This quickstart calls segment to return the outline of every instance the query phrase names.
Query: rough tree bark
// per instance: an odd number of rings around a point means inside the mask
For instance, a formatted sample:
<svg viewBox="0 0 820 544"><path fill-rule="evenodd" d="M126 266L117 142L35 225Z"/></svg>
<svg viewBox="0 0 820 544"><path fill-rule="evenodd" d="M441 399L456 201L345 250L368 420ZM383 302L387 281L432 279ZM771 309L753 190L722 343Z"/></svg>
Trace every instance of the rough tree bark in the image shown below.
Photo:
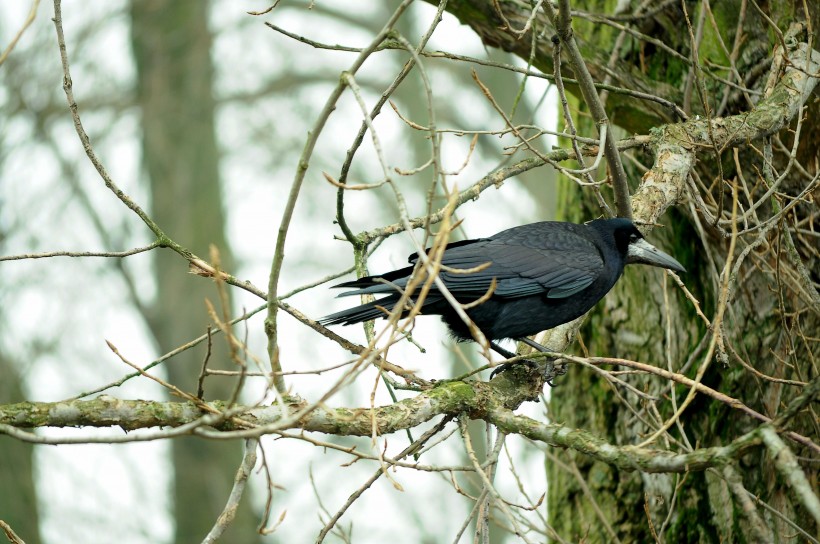
<svg viewBox="0 0 820 544"><path fill-rule="evenodd" d="M750 89L764 91L773 49L793 20L806 20L802 5L778 1L762 7L782 31L775 31L752 3L738 0L709 5L705 2L663 2L660 11L649 5L643 16L624 11L616 23L661 40L660 45L629 33L619 42L620 27L602 25L598 16L576 14L574 30L594 79L600 83L609 75L615 86L646 92L685 106L687 113L710 117L749 111L761 95L746 100L742 92L689 69L693 55L686 17L691 21L701 61L709 59L711 68L731 64L719 40L737 49L732 61ZM717 471L681 476L628 473L593 458L570 452L559 458L578 467L578 475L548 462L550 519L559 534L573 541L611 542L613 531L623 542L648 542L663 525L662 539L671 542L730 542L756 539L737 496L730 491L729 477ZM741 267L723 331L728 348L706 373L702 381L749 403L773 418L801 389L756 376L740 364L740 357L764 375L805 382L818 375L811 344L800 331L817 331L820 324L812 296L784 286L777 268L790 266L780 234L767 239L777 250ZM708 330L679 291L668 285L668 305L655 271L632 270L587 320L580 334L589 353L631 359L666 367L668 349L672 366L679 370L691 355L688 373L693 378L703 356L691 354ZM591 430L617 444L627 444L652 431L641 420L654 419L651 413L633 413L615 398L609 384L589 372L573 369L552 392L550 408L555 422ZM724 265L729 244L724 223L719 231L682 202L659 220L667 227L654 235L691 270L684 280L711 318L720 295L715 273ZM531 34L519 38L507 28L522 29L530 12L513 2L454 1L447 8L475 30L488 45L502 47L526 58L530 54ZM810 533L818 530L776 474L765 449L744 457L735 469L747 491L793 519L803 520ZM698 398L679 419L692 444L711 445L724 444L757 425L753 421L731 417L726 406ZM611 92L606 105L612 121L628 132L643 132L676 120L667 107ZM720 152L723 180L712 149L696 149L699 173L707 185L718 179L715 197L731 209L731 183L737 173L730 148ZM566 219L586 220L600 213L589 192L568 186L559 205ZM811 103L803 124L798 159L813 174L820 126ZM675 389L641 377L629 377L626 381L656 396L674 394L682 403L688 388ZM766 511L765 518L774 528L777 541L794 542L803 539L780 519ZM817 429L813 411L796 418L790 428L816 437ZM536 46L538 68L552 73L549 39ZM588 13L612 16L613 2L574 4ZM817 252L801 246L801 258L817 283ZM807 181L795 171L782 185L793 196ZM818 7L810 4L809 28L819 28ZM740 146L741 161L761 160L752 150ZM816 481L817 463L802 464L810 480ZM798 220L814 213L809 202L798 208ZM783 155L775 155L775 166L782 172L785 162ZM706 111L698 94L704 92L711 107ZM780 135L788 147L793 136L784 130ZM699 221L706 236L696 236ZM652 164L652 156L643 154L645 164ZM543 30L545 17L535 20ZM633 169L633 181L643 173ZM665 327L675 332L666 338Z"/></svg>

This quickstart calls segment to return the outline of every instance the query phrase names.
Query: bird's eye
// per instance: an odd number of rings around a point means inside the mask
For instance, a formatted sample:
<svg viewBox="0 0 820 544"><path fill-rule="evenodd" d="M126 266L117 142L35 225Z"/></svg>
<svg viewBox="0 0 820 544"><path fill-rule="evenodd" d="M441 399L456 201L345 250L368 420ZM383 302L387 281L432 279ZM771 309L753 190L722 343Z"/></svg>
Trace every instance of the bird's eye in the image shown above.
<svg viewBox="0 0 820 544"><path fill-rule="evenodd" d="M636 234L634 233L630 235L630 243L635 242L639 240L639 236Z"/></svg>

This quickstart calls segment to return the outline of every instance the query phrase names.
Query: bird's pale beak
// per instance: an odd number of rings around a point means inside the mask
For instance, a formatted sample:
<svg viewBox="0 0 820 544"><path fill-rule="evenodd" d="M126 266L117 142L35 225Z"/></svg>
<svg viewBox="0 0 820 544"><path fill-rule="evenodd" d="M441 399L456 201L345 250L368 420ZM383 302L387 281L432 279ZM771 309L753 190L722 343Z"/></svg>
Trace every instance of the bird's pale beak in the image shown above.
<svg viewBox="0 0 820 544"><path fill-rule="evenodd" d="M681 273L686 272L685 268L676 260L669 255L661 251L642 238L629 244L626 262L627 264L634 263L640 263L668 269Z"/></svg>

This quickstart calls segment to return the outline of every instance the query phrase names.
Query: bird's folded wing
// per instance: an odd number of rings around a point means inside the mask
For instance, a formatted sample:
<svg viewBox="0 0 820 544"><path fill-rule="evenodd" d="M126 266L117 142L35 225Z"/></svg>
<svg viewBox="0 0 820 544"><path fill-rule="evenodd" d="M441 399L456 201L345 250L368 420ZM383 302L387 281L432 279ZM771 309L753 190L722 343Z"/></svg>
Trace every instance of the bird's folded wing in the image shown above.
<svg viewBox="0 0 820 544"><path fill-rule="evenodd" d="M571 245L564 243L549 245L549 241L542 241L539 247L510 243L498 240L469 245L447 251L442 262L448 268L459 270L474 268L487 263L491 264L476 272L463 274L443 270L440 275L451 292L456 295L479 296L487 292L495 278L496 282L494 293L498 297L513 298L543 294L550 298L562 298L570 296L589 286L604 269L603 259L593 243L579 236Z"/></svg>

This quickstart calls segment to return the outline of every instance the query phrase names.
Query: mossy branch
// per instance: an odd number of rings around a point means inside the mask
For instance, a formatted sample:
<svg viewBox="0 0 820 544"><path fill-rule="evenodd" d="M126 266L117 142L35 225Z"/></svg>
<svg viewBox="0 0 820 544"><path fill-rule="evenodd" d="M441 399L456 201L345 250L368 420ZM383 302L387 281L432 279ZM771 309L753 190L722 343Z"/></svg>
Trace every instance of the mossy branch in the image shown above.
<svg viewBox="0 0 820 544"><path fill-rule="evenodd" d="M213 438L257 437L293 429L344 436L371 436L374 424L381 435L418 426L439 416L454 416L467 413L471 418L488 421L506 433L520 435L535 441L558 447L573 449L603 462L628 470L681 473L723 466L734 461L750 448L761 444L760 428L742 436L727 446L697 449L683 454L665 450L613 445L586 431L557 424L547 424L516 414L512 410L537 392L542 385L536 378L529 389L518 387L503 375L491 383L457 381L444 383L412 398L376 408L334 408L319 406L307 411L308 403L297 397L286 397L283 403L268 406L236 407L223 417L203 413L194 403L126 400L103 396L90 400L73 400L61 402L28 402L0 405L0 432L25 441L47 444L100 442L107 443L160 439L181 434L201 434ZM119 436L51 437L33 434L21 429L47 427L116 427L127 431L152 428L169 428L153 434L135 434ZM218 413L227 409L223 402L213 402L208 405ZM537 373L526 367L508 374Z"/></svg>

